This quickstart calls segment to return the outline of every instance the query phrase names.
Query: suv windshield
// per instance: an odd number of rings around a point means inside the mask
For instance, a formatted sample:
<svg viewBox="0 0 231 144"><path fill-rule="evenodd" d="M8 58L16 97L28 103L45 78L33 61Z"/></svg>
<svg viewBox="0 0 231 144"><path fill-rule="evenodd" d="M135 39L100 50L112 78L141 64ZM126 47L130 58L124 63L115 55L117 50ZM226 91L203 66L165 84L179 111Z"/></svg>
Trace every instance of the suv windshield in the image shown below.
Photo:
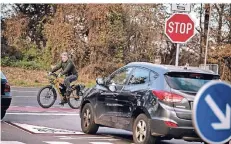
<svg viewBox="0 0 231 144"><path fill-rule="evenodd" d="M181 72L171 72L164 75L166 76L166 80L170 87L177 90L189 91L193 92L197 92L203 85L212 80L216 80L220 78L219 77L218 75L204 74L197 73Z"/></svg>

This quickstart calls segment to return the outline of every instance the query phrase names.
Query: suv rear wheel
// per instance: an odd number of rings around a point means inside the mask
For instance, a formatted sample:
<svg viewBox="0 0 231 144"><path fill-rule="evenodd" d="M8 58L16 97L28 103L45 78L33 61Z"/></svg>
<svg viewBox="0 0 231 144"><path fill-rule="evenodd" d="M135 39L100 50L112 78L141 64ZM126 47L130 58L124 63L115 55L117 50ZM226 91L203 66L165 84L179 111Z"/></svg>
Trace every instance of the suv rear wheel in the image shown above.
<svg viewBox="0 0 231 144"><path fill-rule="evenodd" d="M98 130L99 127L96 123L95 125L94 116L94 112L92 107L90 103L88 103L84 105L81 115L81 127L83 132L87 134L95 134Z"/></svg>
<svg viewBox="0 0 231 144"><path fill-rule="evenodd" d="M156 138L151 135L150 125L148 121L148 117L144 114L140 114L135 120L133 126L133 139L136 144L154 144L156 140Z"/></svg>

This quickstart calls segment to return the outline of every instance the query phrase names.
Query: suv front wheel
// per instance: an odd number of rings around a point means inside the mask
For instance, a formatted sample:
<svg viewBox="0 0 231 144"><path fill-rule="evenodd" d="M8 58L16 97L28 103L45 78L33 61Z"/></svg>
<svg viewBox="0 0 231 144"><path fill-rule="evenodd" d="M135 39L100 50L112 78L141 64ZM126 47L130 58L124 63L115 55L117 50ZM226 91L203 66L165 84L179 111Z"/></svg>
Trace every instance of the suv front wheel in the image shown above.
<svg viewBox="0 0 231 144"><path fill-rule="evenodd" d="M140 114L135 120L133 126L133 139L136 144L154 144L156 140L156 138L151 135L150 125L148 121L148 117L144 114Z"/></svg>
<svg viewBox="0 0 231 144"><path fill-rule="evenodd" d="M95 134L98 130L99 127L96 123L95 125L94 116L94 112L92 107L90 103L88 103L84 105L81 115L81 127L83 132L87 134Z"/></svg>

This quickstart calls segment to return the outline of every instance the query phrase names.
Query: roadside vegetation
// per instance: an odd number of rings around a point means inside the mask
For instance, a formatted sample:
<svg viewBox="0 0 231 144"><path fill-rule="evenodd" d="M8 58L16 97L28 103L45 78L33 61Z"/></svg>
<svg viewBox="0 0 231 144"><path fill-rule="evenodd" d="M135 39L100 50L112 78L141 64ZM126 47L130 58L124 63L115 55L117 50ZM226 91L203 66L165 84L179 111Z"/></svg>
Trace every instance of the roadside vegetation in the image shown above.
<svg viewBox="0 0 231 144"><path fill-rule="evenodd" d="M7 78L10 84L10 85L14 86L29 87L39 87L44 86L49 84L47 76L47 71L41 70L34 70L21 68L15 67L1 67L2 72L3 71ZM86 85L86 87L91 87L95 85L95 80L93 79L89 79L85 76L83 77L79 77L78 81L72 83L80 83Z"/></svg>

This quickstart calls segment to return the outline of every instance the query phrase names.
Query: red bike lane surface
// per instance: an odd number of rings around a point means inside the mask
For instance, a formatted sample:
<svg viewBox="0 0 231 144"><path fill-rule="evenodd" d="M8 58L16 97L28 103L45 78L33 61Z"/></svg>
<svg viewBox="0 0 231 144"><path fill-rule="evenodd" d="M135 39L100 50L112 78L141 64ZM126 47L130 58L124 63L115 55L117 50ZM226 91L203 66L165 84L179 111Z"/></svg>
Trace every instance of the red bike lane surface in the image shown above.
<svg viewBox="0 0 231 144"><path fill-rule="evenodd" d="M19 106L10 106L8 110L6 111L11 112L56 112L71 113L79 113L79 109L63 108L51 108L45 109L40 107L28 106L23 106L25 107Z"/></svg>

